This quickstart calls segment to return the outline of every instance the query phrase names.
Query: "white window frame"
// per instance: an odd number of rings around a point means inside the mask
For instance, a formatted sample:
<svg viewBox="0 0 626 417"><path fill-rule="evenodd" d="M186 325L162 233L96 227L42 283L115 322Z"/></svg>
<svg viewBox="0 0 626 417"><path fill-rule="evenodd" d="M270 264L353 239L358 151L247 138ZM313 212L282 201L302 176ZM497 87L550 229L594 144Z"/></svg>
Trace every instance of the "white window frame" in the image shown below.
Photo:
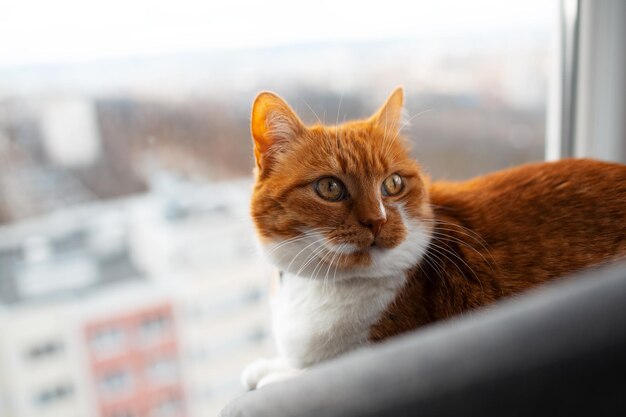
<svg viewBox="0 0 626 417"><path fill-rule="evenodd" d="M546 160L554 160L569 157L588 157L626 163L626 73L626 3L622 0L560 0L557 58L553 68L547 118Z"/></svg>

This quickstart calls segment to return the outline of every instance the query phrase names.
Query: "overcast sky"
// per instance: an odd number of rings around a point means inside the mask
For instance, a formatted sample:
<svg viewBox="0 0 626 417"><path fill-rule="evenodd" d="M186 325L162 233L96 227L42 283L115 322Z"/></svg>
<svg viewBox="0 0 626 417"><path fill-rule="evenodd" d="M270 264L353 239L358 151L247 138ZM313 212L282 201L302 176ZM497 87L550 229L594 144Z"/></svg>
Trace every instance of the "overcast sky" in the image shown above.
<svg viewBox="0 0 626 417"><path fill-rule="evenodd" d="M555 23L556 1L536 0L499 1L495 0L460 1L440 0L423 1L409 0L346 1L336 0L301 1L291 0L217 0L0 0L0 68L46 63L61 63L87 61L95 59L148 54L203 50L216 48L260 47L309 42L332 41L355 41L407 37L491 33L503 30L518 31L535 31Z"/></svg>

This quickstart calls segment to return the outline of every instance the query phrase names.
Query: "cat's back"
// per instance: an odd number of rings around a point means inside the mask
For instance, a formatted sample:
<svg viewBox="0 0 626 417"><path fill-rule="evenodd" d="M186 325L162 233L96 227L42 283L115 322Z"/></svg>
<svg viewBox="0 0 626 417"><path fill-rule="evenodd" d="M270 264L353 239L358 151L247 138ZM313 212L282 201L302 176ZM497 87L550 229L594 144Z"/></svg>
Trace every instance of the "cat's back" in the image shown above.
<svg viewBox="0 0 626 417"><path fill-rule="evenodd" d="M523 193L520 197L533 198L540 196L547 196L552 199L571 198L575 199L586 195L591 196L603 197L608 200L612 197L622 199L626 198L626 165L587 159L565 159L561 161L532 163L488 174L463 182L436 182L432 184L431 191L433 200L440 202L469 199L478 197L482 200L489 200L513 193Z"/></svg>
<svg viewBox="0 0 626 417"><path fill-rule="evenodd" d="M541 281L586 267L626 256L626 165L583 159L571 159L554 162L529 164L501 171L459 183L432 183L431 198L437 216L443 222L453 222L479 236L502 273L515 281L520 280Z"/></svg>
<svg viewBox="0 0 626 417"><path fill-rule="evenodd" d="M534 215L533 220L538 221L545 217L564 219L572 217L584 217L597 218L600 213L613 213L618 221L621 216L626 216L626 165L598 161L587 159L568 159L554 162L529 164L489 174L460 183L434 182L431 187L431 199L434 207L446 207L450 213L455 213L474 220L481 218L488 220L503 214L514 215L515 220L524 223Z"/></svg>

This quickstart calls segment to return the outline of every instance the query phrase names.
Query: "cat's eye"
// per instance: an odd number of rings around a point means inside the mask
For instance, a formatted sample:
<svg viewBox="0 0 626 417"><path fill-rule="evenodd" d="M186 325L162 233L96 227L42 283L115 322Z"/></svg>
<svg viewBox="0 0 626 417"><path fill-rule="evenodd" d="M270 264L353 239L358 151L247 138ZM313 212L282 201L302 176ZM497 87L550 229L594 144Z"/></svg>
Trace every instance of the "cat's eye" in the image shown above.
<svg viewBox="0 0 626 417"><path fill-rule="evenodd" d="M403 180L401 176L397 174L392 174L383 181L382 188L382 194L385 196L393 196L399 194L403 190L404 186Z"/></svg>
<svg viewBox="0 0 626 417"><path fill-rule="evenodd" d="M315 184L315 189L318 195L322 198L328 201L339 201L345 198L346 194L346 189L342 182L336 178L332 177L325 177L318 180Z"/></svg>

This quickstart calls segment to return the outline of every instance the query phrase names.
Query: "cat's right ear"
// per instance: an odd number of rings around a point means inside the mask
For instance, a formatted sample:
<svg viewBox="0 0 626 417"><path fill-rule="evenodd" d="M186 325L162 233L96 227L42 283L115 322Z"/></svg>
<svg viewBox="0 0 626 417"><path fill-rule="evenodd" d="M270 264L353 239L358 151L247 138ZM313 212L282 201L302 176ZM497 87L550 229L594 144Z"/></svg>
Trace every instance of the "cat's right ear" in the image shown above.
<svg viewBox="0 0 626 417"><path fill-rule="evenodd" d="M403 87L397 87L388 98L383 106L372 116L371 120L373 124L381 128L386 134L393 135L397 135L403 126L404 109L403 105L404 101Z"/></svg>
<svg viewBox="0 0 626 417"><path fill-rule="evenodd" d="M259 173L262 173L270 168L272 163L277 155L284 149L286 144L302 133L304 126L296 114L284 100L275 94L270 92L262 92L256 98L253 103L251 121L251 130L254 143L254 153Z"/></svg>

